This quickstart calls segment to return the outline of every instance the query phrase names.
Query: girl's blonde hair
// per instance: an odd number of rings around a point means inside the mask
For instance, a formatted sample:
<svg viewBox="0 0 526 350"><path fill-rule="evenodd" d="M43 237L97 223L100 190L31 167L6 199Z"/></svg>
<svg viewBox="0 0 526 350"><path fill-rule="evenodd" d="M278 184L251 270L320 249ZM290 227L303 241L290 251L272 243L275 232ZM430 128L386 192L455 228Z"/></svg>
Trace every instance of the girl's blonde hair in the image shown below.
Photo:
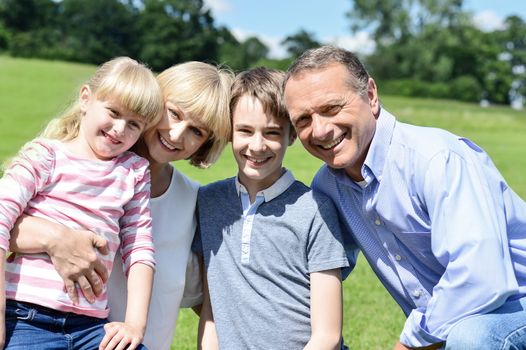
<svg viewBox="0 0 526 350"><path fill-rule="evenodd" d="M145 130L159 122L164 108L164 103L160 87L153 73L144 65L128 57L117 57L101 65L92 77L86 83L97 99L104 100L111 99L125 108L136 114L143 116L146 125ZM82 114L78 97L61 116L50 121L40 136L47 138L68 141L78 136Z"/></svg>
<svg viewBox="0 0 526 350"><path fill-rule="evenodd" d="M166 101L170 101L193 119L207 126L210 133L208 140L189 158L190 164L197 167L204 168L208 167L218 159L229 140L231 131L230 113L229 109L230 91L234 75L229 69L220 67L205 63L192 61L176 65L165 70L157 77Z"/></svg>

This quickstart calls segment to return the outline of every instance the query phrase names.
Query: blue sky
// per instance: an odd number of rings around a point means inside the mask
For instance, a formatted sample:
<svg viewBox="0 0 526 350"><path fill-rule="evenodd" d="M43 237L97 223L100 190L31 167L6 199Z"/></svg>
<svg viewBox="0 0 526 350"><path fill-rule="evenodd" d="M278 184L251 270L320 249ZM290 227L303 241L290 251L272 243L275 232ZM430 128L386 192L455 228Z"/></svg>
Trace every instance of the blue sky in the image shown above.
<svg viewBox="0 0 526 350"><path fill-rule="evenodd" d="M226 26L241 40L249 36L256 35L270 48L272 57L283 57L286 51L278 44L288 35L296 33L299 29L304 29L314 34L318 40L327 43L333 43L351 50L366 53L374 51L374 43L366 32L351 34L349 29L350 21L345 17L345 13L351 9L351 0L205 0L206 4L211 8L217 24ZM474 21L480 28L490 30L502 26L502 21L507 15L516 14L526 20L526 0L465 0L464 9L474 12Z"/></svg>

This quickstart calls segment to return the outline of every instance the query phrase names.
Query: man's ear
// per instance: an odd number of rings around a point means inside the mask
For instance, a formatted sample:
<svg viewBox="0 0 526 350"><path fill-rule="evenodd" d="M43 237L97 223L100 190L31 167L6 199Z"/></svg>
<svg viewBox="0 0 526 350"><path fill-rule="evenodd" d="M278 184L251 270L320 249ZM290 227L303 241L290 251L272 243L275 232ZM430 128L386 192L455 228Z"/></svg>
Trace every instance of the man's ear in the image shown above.
<svg viewBox="0 0 526 350"><path fill-rule="evenodd" d="M375 117L378 118L380 110L380 105L378 96L377 87L375 81L371 78L369 78L367 86L367 92L369 104L372 112Z"/></svg>
<svg viewBox="0 0 526 350"><path fill-rule="evenodd" d="M80 108L82 112L86 112L88 103L92 97L92 93L90 87L87 85L83 85L80 90L79 95L79 102Z"/></svg>

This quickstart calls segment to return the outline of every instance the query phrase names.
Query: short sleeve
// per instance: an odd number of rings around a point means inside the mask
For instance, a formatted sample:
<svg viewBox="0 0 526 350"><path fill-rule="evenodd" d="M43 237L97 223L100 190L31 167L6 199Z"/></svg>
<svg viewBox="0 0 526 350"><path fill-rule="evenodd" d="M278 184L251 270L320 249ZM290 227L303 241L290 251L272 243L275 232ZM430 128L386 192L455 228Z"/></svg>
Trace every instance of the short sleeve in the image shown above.
<svg viewBox="0 0 526 350"><path fill-rule="evenodd" d="M186 270L185 279L185 284L183 296L181 303L181 307L185 308L192 307L198 305L202 303L203 295L202 277L201 268L199 261L199 257L194 253L190 252L189 256Z"/></svg>
<svg viewBox="0 0 526 350"><path fill-rule="evenodd" d="M312 197L315 199L318 209L315 214L312 222L307 249L308 265L308 271L311 273L350 266L349 265L342 242L340 225L336 209L328 197L320 194L317 194Z"/></svg>

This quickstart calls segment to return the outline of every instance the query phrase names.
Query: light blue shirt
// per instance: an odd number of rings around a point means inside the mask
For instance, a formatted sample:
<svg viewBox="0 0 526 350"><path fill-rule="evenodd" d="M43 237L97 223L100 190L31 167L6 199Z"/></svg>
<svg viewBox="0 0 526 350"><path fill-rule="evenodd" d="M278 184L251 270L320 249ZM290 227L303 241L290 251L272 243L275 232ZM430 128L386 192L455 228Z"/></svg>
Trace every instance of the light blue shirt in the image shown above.
<svg viewBox="0 0 526 350"><path fill-rule="evenodd" d="M445 340L452 326L459 321L471 315L491 312L510 299L517 299L526 293L526 203L512 191L485 152L471 141L443 130L410 125L399 122L383 109L378 119L375 133L362 170L365 182L356 184L341 170L331 169L325 165L319 170L311 187L330 196L337 206L343 225L343 237L350 265L355 265L359 249L363 252L370 265L386 288L399 304L408 317L400 338L402 343L411 347L424 346Z"/></svg>

